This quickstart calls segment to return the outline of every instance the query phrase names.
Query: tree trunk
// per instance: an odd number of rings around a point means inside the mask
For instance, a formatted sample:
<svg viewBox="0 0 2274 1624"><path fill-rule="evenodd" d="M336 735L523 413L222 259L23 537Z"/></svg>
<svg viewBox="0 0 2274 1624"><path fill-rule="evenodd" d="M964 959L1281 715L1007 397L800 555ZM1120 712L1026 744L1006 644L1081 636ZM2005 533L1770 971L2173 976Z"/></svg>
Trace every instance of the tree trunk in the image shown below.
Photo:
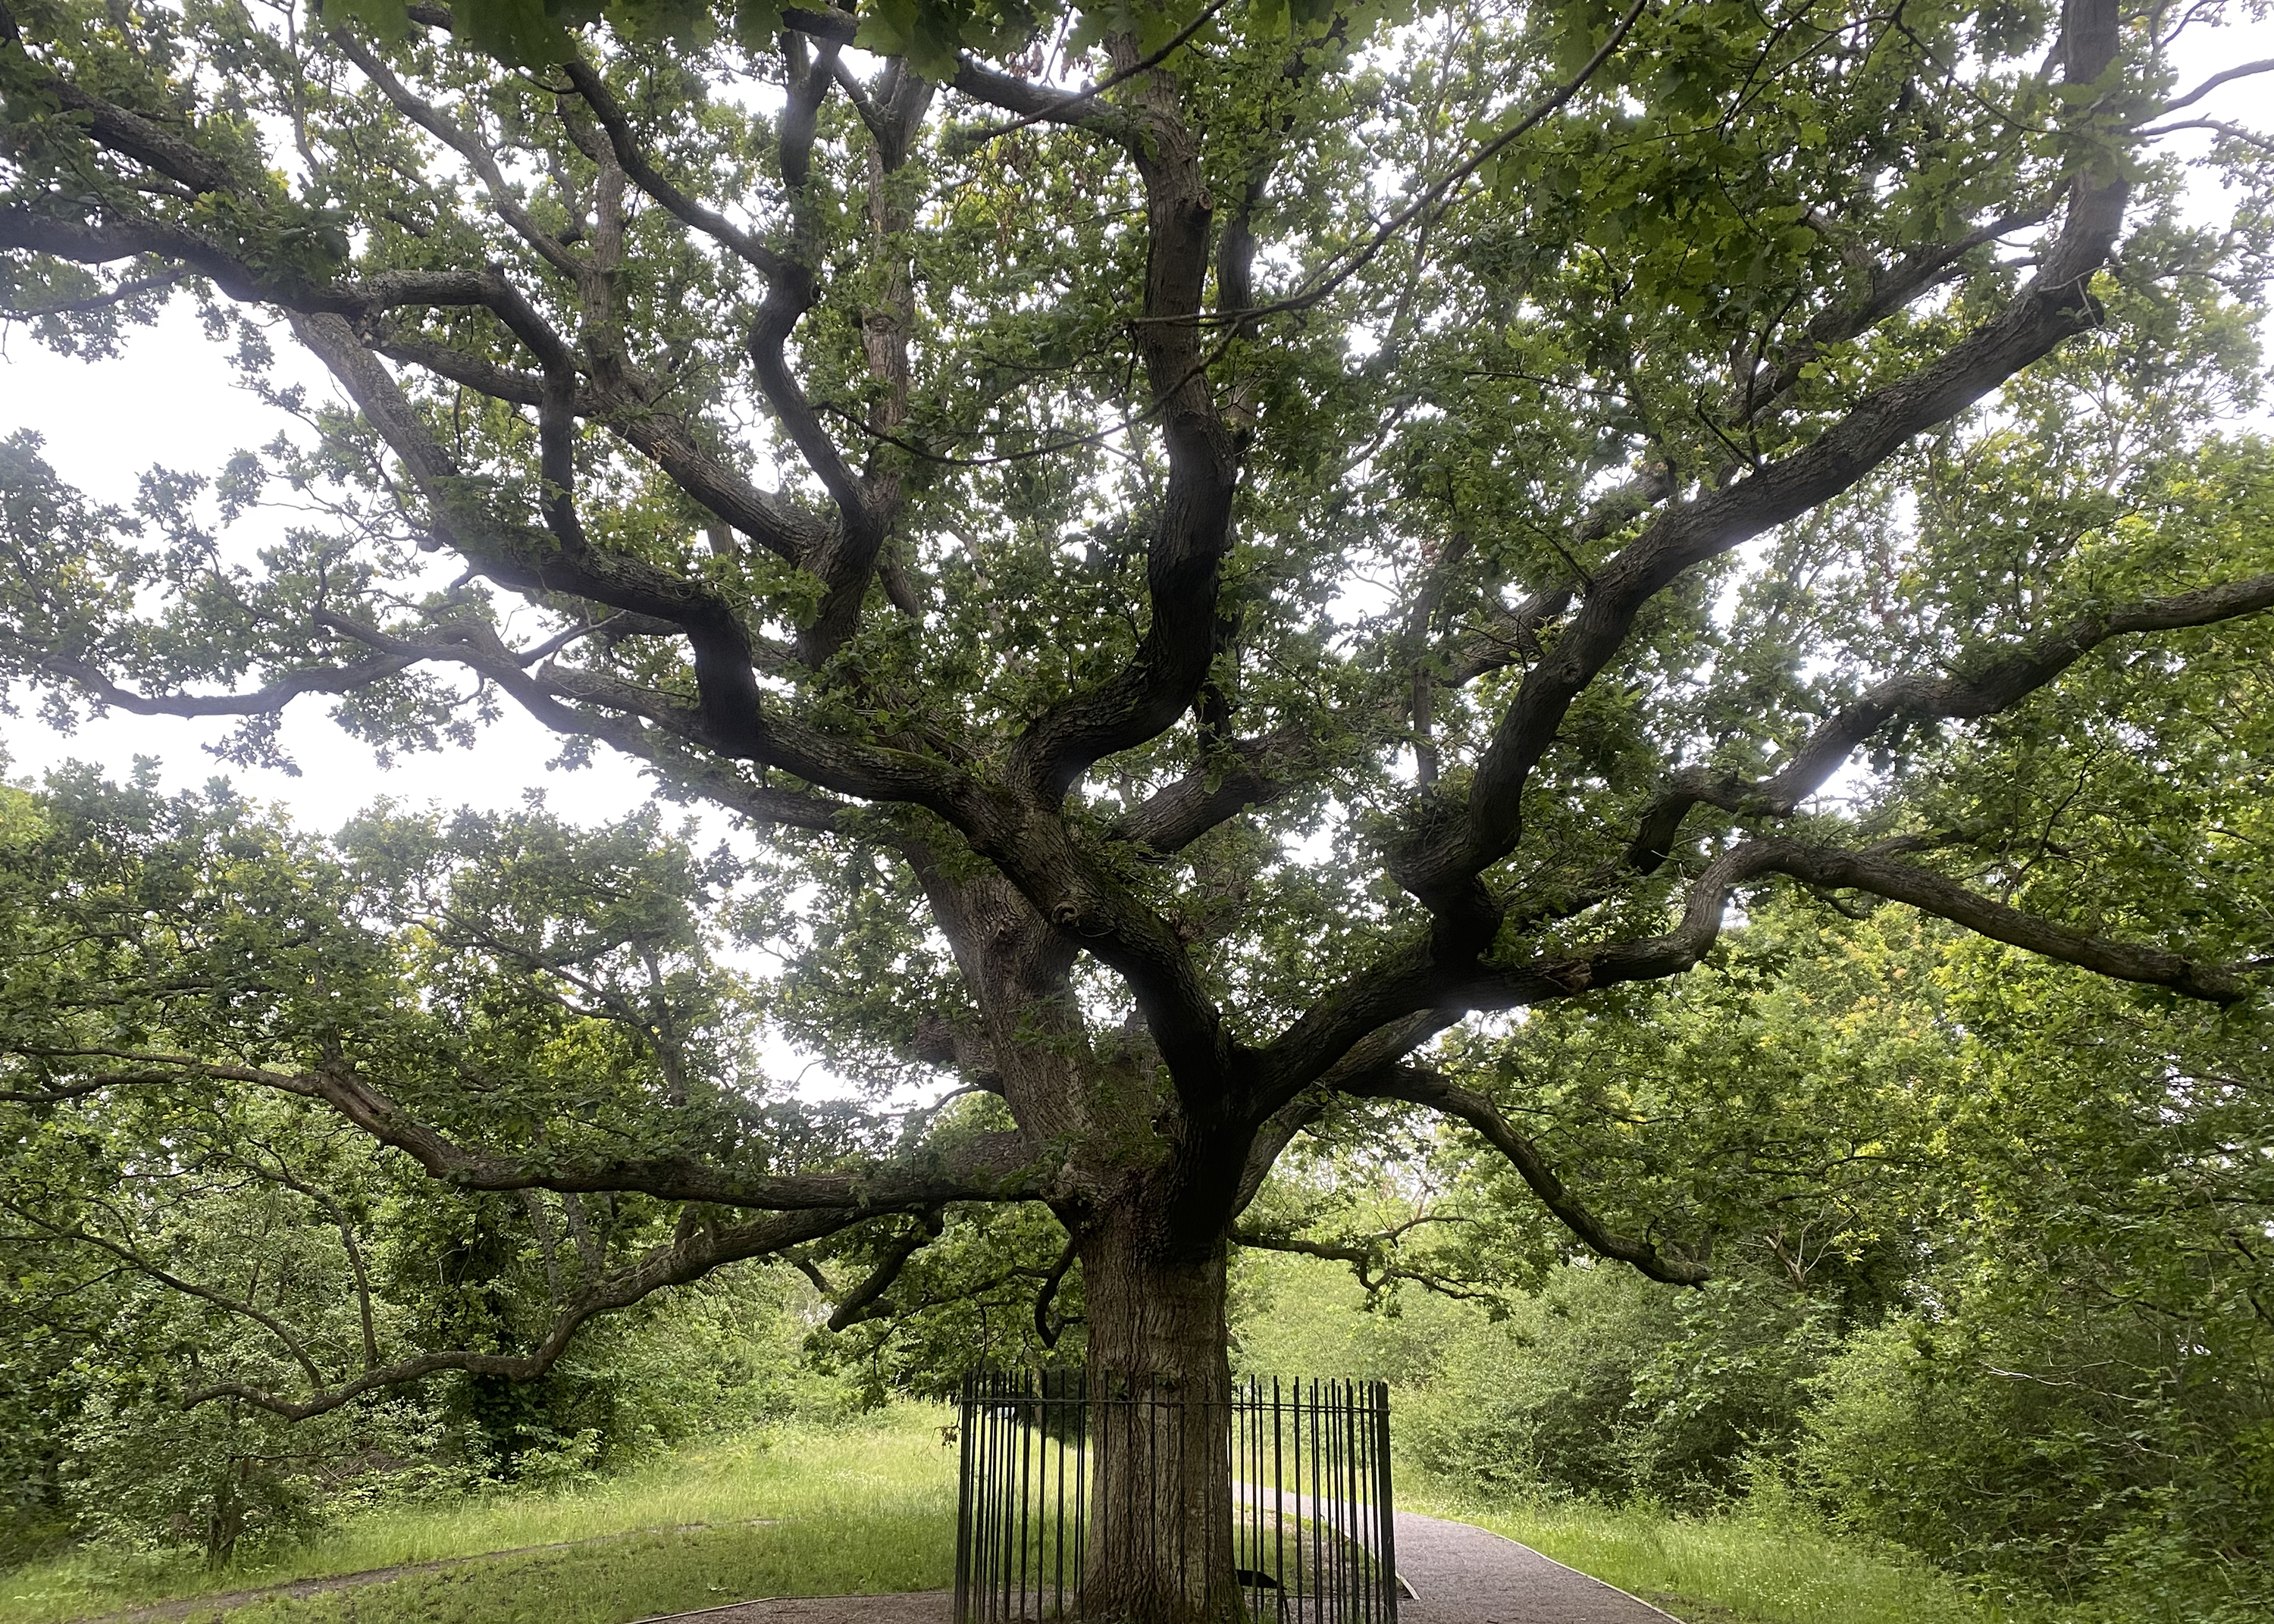
<svg viewBox="0 0 2274 1624"><path fill-rule="evenodd" d="M1234 1573L1229 1437L1231 1385L1227 1350L1225 1240L1177 1246L1141 1207L1112 1210L1078 1238L1089 1330L1087 1367L1095 1455L1089 1539L1081 1593L1083 1618L1124 1624L1211 1624L1239 1618L1240 1599Z"/></svg>
<svg viewBox="0 0 2274 1624"><path fill-rule="evenodd" d="M209 1568L219 1568L230 1566L245 1526L245 1505L237 1486L246 1464L234 1458L226 1458L215 1485L213 1500L207 1521L206 1559Z"/></svg>

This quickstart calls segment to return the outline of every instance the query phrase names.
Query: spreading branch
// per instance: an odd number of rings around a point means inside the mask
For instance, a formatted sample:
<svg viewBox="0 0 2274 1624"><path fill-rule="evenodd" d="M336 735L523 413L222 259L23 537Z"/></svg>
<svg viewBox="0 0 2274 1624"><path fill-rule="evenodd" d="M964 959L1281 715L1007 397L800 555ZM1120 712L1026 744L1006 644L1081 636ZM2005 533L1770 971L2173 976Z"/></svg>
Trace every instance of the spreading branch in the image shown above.
<svg viewBox="0 0 2274 1624"><path fill-rule="evenodd" d="M1410 1064L1384 1069L1344 1087L1356 1097L1404 1100L1465 1122L1500 1152L1543 1205L1579 1240L1600 1256L1630 1264L1648 1277L1666 1283L1696 1286L1712 1277L1707 1264L1660 1248L1655 1242L1619 1236L1606 1226L1560 1179L1535 1143L1510 1123L1491 1100L1424 1066Z"/></svg>

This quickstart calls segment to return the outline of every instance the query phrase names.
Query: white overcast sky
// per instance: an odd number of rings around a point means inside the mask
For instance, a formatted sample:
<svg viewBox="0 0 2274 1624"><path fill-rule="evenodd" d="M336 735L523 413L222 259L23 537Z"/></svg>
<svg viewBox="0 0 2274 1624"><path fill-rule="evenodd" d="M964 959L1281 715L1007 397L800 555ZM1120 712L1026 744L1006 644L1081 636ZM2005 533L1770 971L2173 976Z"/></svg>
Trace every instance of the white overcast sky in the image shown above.
<svg viewBox="0 0 2274 1624"><path fill-rule="evenodd" d="M187 301L178 299L157 327L138 331L118 358L94 364L54 357L20 331L0 335L0 435L27 426L45 436L45 455L62 477L103 500L131 501L139 473L154 462L178 470L215 472L236 448L265 443L289 422L239 389L220 350L207 341ZM301 700L289 711L283 739L302 773L226 768L245 792L288 808L303 826L328 831L375 799L500 809L517 805L530 786L544 788L554 810L588 823L622 814L645 800L644 780L624 760L602 752L594 768L572 773L548 771L556 741L542 728L509 710L473 749L403 756L382 771L368 748L332 726L322 701ZM158 758L169 787L191 787L225 770L201 748L225 732L223 724L112 715L62 735L43 725L20 692L17 716L0 716L0 741L9 759L7 776L22 781L68 759L89 761L122 774L136 755ZM2248 22L2182 40L2181 88L2226 67L2274 55L2274 24ZM2274 76L2228 85L2189 113L2253 122ZM280 381L297 377L314 391L330 390L319 368L279 335ZM2207 218L2220 218L2219 193L2205 187L2197 204Z"/></svg>

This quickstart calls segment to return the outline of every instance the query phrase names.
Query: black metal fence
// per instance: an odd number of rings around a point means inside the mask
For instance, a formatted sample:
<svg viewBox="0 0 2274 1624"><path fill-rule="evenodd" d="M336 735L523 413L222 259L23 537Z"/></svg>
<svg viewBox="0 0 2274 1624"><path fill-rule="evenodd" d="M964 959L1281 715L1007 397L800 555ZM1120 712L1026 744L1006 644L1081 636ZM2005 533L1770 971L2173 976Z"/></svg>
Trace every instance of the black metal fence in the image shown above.
<svg viewBox="0 0 2274 1624"><path fill-rule="evenodd" d="M1260 1624L1395 1624L1397 1609L1386 1387L1377 1382L1249 1380L1236 1384L1228 1400L1200 1399L1171 1381L1146 1378L1092 1393L1079 1371L975 1374L964 1385L960 1426L961 1463L955 1595L955 1624L1110 1617L1147 1609L1132 1593L1178 1590L1188 1600L1221 1583L1226 1556L1247 1616Z"/></svg>

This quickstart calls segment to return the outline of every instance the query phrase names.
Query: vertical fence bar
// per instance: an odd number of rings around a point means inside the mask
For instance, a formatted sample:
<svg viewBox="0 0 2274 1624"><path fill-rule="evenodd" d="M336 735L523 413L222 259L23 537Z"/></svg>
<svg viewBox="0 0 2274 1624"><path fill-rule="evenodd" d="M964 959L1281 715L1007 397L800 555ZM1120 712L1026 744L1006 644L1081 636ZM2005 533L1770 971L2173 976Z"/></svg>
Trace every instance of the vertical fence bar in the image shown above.
<svg viewBox="0 0 2274 1624"><path fill-rule="evenodd" d="M1356 1492L1357 1465L1355 1455L1355 1383L1342 1381L1337 1422L1342 1472L1338 1483L1338 1518L1344 1525L1340 1550L1346 1574L1341 1587L1346 1611L1354 1616L1359 1613L1363 1594Z"/></svg>
<svg viewBox="0 0 2274 1624"><path fill-rule="evenodd" d="M994 1619L992 1588L996 1569L994 1533L994 1499L999 1476L993 1469L994 1436L992 1424L995 1380L990 1374L982 1384L975 1426L975 1464L984 1476L976 1495L976 1561L974 1577L975 1615L983 1622Z"/></svg>
<svg viewBox="0 0 2274 1624"><path fill-rule="evenodd" d="M1249 1387L1249 1468L1252 1536L1249 1562L1260 1578L1269 1573L1276 1581L1280 1576L1266 1564L1264 1554L1266 1542L1264 1491L1265 1471L1263 1457L1264 1419L1261 1380L1251 1379ZM1257 1605L1260 1609L1263 1604L1262 1587L1259 1582Z"/></svg>
<svg viewBox="0 0 2274 1624"><path fill-rule="evenodd" d="M1255 1608L1261 1612L1264 1605L1264 1573L1278 1579L1278 1575L1264 1564L1264 1385L1252 1377L1248 1380L1248 1568L1255 1570Z"/></svg>
<svg viewBox="0 0 2274 1624"><path fill-rule="evenodd" d="M1350 1497L1347 1507L1349 1561L1351 1565L1351 1602L1353 1616L1361 1624L1374 1624L1372 1605L1372 1553L1369 1532L1366 1526L1363 1485L1365 1480L1364 1446L1367 1432L1357 1425L1356 1406L1359 1383L1345 1383L1346 1410L1344 1421Z"/></svg>
<svg viewBox="0 0 2274 1624"><path fill-rule="evenodd" d="M1386 1383L1370 1383L1374 1402L1367 1417L1374 1437L1372 1454L1374 1467L1369 1486L1374 1521L1374 1547L1377 1553L1377 1581L1380 1590L1379 1616L1385 1624L1395 1624L1397 1595L1391 1509L1389 1505Z"/></svg>
<svg viewBox="0 0 2274 1624"><path fill-rule="evenodd" d="M1080 1447L1076 1457L1074 1571L1077 1599L1085 1579L1087 1546L1085 1537L1088 1531L1088 1461L1090 1435L1090 1398L1085 1380L1078 1384L1076 1418Z"/></svg>
<svg viewBox="0 0 2274 1624"><path fill-rule="evenodd" d="M991 1386L991 1378L983 1376L975 1391L970 1443L975 1473L978 1479L974 1487L974 1549L972 1618L983 1620L991 1613L982 1596L991 1579L993 1569L989 1529L993 1475L988 1469L986 1452L990 1445L987 1397Z"/></svg>
<svg viewBox="0 0 2274 1624"><path fill-rule="evenodd" d="M977 1391L974 1418L973 1458L980 1480L975 1490L975 1563L973 1577L975 1618L983 1621L992 1618L991 1585L994 1570L992 1529L992 1499L997 1475L991 1470L992 1431L990 1427L992 1377L983 1378Z"/></svg>
<svg viewBox="0 0 2274 1624"><path fill-rule="evenodd" d="M1021 1372L1019 1378L1016 1437L1018 1457L1016 1482L1018 1513L1018 1558L1014 1578L1015 1618L1022 1620L1031 1618L1032 1574L1041 1530L1035 1522L1035 1479L1040 1441L1035 1424L1039 1407L1034 1393L1034 1380L1030 1372Z"/></svg>
<svg viewBox="0 0 2274 1624"><path fill-rule="evenodd" d="M1331 1598L1335 1624L1346 1624L1344 1558L1338 1513L1342 1478L1341 1439L1337 1413L1337 1383L1330 1380L1324 1383L1321 1418L1325 1465L1321 1484L1326 1491L1319 1508L1326 1553L1327 1589Z"/></svg>
<svg viewBox="0 0 2274 1624"><path fill-rule="evenodd" d="M987 1410L988 1456L991 1466L988 1528L990 1567L989 1620L1002 1619L1002 1599L994 1593L993 1582L1004 1562L1004 1472L1001 1466L1004 1444L1003 1413L1003 1380L998 1377L991 1385L992 1390Z"/></svg>
<svg viewBox="0 0 2274 1624"><path fill-rule="evenodd" d="M1331 1380L1328 1384L1323 1418L1327 1445L1329 1495L1321 1509L1321 1520L1326 1523L1331 1590L1337 1624L1347 1624L1347 1552L1341 1516L1344 1473L1343 1431L1338 1412L1341 1384Z"/></svg>
<svg viewBox="0 0 2274 1624"><path fill-rule="evenodd" d="M1019 1393L1015 1375L1003 1378L1003 1399L995 1409L1000 1425L996 1450L1003 1479L996 1487L996 1497L1003 1507L1003 1560L995 1563L1003 1575L1003 1611L995 1614L1002 1620L1014 1620L1017 1613L1012 1613L1012 1531L1020 1512L1011 1499L1015 1486L1011 1467L1019 1448Z"/></svg>
<svg viewBox="0 0 2274 1624"><path fill-rule="evenodd" d="M1282 1497L1286 1508L1283 1520L1283 1536L1292 1547L1290 1587L1297 1600L1297 1613L1307 1620L1309 1611L1308 1585L1303 1546L1305 1524L1302 1520L1302 1470L1303 1446L1300 1380L1290 1382L1284 1394L1287 1467L1282 1480L1286 1486Z"/></svg>
<svg viewBox="0 0 2274 1624"><path fill-rule="evenodd" d="M1362 1543L1360 1506L1358 1497L1359 1467L1354 1405L1357 1384L1345 1380L1340 1430L1344 1437L1345 1495L1342 1515L1345 1522L1344 1548L1349 1574L1347 1587L1350 1608L1353 1618L1367 1624L1367 1549Z"/></svg>
<svg viewBox="0 0 2274 1624"><path fill-rule="evenodd" d="M1389 1624L1396 1624L1400 1598L1400 1588L1396 1563L1395 1511L1390 1449L1388 1384L1377 1381L1375 1420L1379 1470L1375 1492L1379 1506L1386 1615Z"/></svg>
<svg viewBox="0 0 2274 1624"><path fill-rule="evenodd" d="M1273 1569L1280 1583L1283 1614L1287 1602L1297 1591L1296 1576L1286 1568L1284 1546L1285 1516L1284 1416L1280 1378L1274 1376L1272 1385L1271 1415L1273 1511L1272 1522Z"/></svg>
<svg viewBox="0 0 2274 1624"><path fill-rule="evenodd" d="M1340 1624L1334 1604L1330 1522L1332 1462L1332 1443L1329 1411L1331 1392L1328 1382L1313 1379L1309 1419L1312 1439L1312 1464L1311 1529L1318 1574L1315 1591L1319 1598L1320 1616L1328 1624Z"/></svg>
<svg viewBox="0 0 2274 1624"><path fill-rule="evenodd" d="M1065 1617L1064 1598L1065 1515L1065 1511L1066 1462L1064 1431L1065 1380L1059 1380L1056 1410L1049 1408L1050 1395L1050 1372L1043 1374L1046 1419L1050 1425L1049 1437L1056 1452L1057 1465L1055 1512L1051 1524L1052 1577L1050 1618Z"/></svg>
<svg viewBox="0 0 2274 1624"><path fill-rule="evenodd" d="M1313 1573L1311 1590L1315 1599L1319 1618L1325 1619L1325 1545L1320 1512L1323 1500L1322 1455L1319 1433L1321 1401L1318 1380L1311 1380L1306 1417L1309 1431L1310 1500L1307 1523L1312 1548Z"/></svg>
<svg viewBox="0 0 2274 1624"><path fill-rule="evenodd" d="M1028 1604L1031 1534L1033 1447L1035 1435L1031 1422L1034 1409L1029 1400L1030 1377L1023 1372L1019 1378L1013 1437L1017 1460L1014 1480L1017 1524L1017 1559L1013 1572L1013 1619L1025 1620L1029 1616Z"/></svg>
<svg viewBox="0 0 2274 1624"><path fill-rule="evenodd" d="M970 1624L968 1610L971 1563L971 1520L974 1477L971 1469L971 1432L974 1421L975 1372L965 1375L960 1397L958 1433L960 1448L956 1560L954 1584L954 1624Z"/></svg>
<svg viewBox="0 0 2274 1624"><path fill-rule="evenodd" d="M1372 1530L1367 1526L1367 1449L1371 1430L1361 1425L1360 1383L1346 1383L1348 1403L1345 1424L1351 1464L1349 1515L1352 1573L1352 1606L1364 1624L1374 1624Z"/></svg>

